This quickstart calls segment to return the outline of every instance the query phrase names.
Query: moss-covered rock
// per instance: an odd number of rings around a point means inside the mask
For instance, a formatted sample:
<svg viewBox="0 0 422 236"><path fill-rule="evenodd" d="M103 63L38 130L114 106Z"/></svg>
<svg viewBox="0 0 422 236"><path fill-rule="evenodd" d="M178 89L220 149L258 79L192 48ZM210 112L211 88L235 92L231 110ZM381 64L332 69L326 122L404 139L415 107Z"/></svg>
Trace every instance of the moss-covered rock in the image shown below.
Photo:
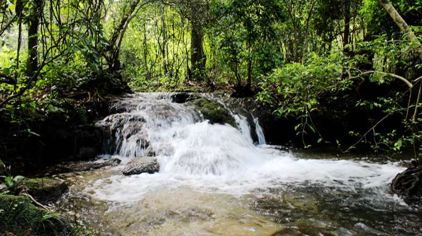
<svg viewBox="0 0 422 236"><path fill-rule="evenodd" d="M54 202L60 198L68 189L67 184L63 180L51 178L28 178L23 180L22 184L28 193L32 196L38 201L42 203Z"/></svg>
<svg viewBox="0 0 422 236"><path fill-rule="evenodd" d="M32 202L29 198L22 196L0 195L0 235L15 235L19 236L34 235L69 235L69 227L54 214L45 210L39 208L32 204Z"/></svg>
<svg viewBox="0 0 422 236"><path fill-rule="evenodd" d="M205 119L209 120L211 124L228 124L234 127L236 127L236 123L234 118L231 116L229 111L221 104L215 101L212 101L208 99L202 97L191 101L190 102L195 108L195 110L201 113Z"/></svg>

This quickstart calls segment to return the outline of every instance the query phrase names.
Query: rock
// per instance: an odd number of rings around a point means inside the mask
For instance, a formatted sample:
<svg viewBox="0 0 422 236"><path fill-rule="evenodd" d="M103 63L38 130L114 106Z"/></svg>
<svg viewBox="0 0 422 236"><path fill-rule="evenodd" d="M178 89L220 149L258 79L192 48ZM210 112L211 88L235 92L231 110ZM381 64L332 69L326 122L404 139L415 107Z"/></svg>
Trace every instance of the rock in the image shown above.
<svg viewBox="0 0 422 236"><path fill-rule="evenodd" d="M148 135L144 128L145 119L141 116L128 113L121 113L112 115L97 123L96 125L102 129L106 135L103 136L105 137L104 144L105 142L104 148L106 153L114 153L119 150L122 144L123 140L127 140L130 139L137 142L144 150L149 146Z"/></svg>
<svg viewBox="0 0 422 236"><path fill-rule="evenodd" d="M236 127L236 123L234 118L233 118L228 110L221 104L215 101L208 100L208 99L202 97L191 101L191 103L195 108L195 109L203 115L204 119L205 119L209 120L211 124L228 124L234 127Z"/></svg>
<svg viewBox="0 0 422 236"><path fill-rule="evenodd" d="M185 103L187 102L198 98L197 95L191 94L192 93L188 93L182 92L184 93L178 93L174 94L171 96L172 102L177 103Z"/></svg>
<svg viewBox="0 0 422 236"><path fill-rule="evenodd" d="M102 150L102 141L105 134L102 129L91 125L82 125L70 127L65 126L57 129L57 131L52 128L46 133L45 142L47 145L46 150L46 154L53 163L58 160L57 157L54 159L55 156L60 156L60 161L64 161L89 160L95 158Z"/></svg>
<svg viewBox="0 0 422 236"><path fill-rule="evenodd" d="M65 223L63 219L59 219L57 216L43 209L36 207L28 197L22 196L0 195L0 235L70 235L71 227Z"/></svg>
<svg viewBox="0 0 422 236"><path fill-rule="evenodd" d="M86 161L76 162L70 162L59 164L53 167L49 168L46 172L49 174L65 173L86 171L100 169L100 168L116 166L120 164L121 160L116 158L112 158L114 159L111 159L99 162L100 161L90 161L84 162Z"/></svg>
<svg viewBox="0 0 422 236"><path fill-rule="evenodd" d="M81 147L79 150L77 156L76 154L76 159L79 160L89 160L95 158L97 156L98 152L95 148L89 147Z"/></svg>
<svg viewBox="0 0 422 236"><path fill-rule="evenodd" d="M22 182L22 184L28 193L32 196L38 201L44 204L46 203L53 202L57 201L62 195L68 191L68 186L63 180L51 178L25 178Z"/></svg>
<svg viewBox="0 0 422 236"><path fill-rule="evenodd" d="M422 203L422 165L421 160L411 162L413 165L401 173L398 174L393 180L391 184L391 188L392 192L404 198L406 202L411 204L416 203Z"/></svg>
<svg viewBox="0 0 422 236"><path fill-rule="evenodd" d="M146 173L152 174L158 172L160 167L158 162L156 158L154 157L140 157L142 158L137 158L130 161L123 170L122 173L125 175L135 175L139 174Z"/></svg>

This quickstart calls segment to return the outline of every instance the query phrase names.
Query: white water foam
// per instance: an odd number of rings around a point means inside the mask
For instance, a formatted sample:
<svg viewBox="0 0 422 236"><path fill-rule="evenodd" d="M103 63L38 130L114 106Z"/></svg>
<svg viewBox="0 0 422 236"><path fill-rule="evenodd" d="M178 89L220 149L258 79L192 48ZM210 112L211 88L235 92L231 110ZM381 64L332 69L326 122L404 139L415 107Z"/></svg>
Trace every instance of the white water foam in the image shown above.
<svg viewBox="0 0 422 236"><path fill-rule="evenodd" d="M291 153L278 150L269 146L255 146L250 135L250 129L245 118L239 115L235 117L239 128L235 128L228 125L212 125L207 121L201 121L193 109L183 104L172 103L170 97L159 94L139 94L135 97L139 103L136 110L130 111L130 115L144 118L145 124L130 137L123 137L123 144L119 152L125 158L134 158L135 154L139 153L140 143L131 137L141 134L149 140L150 144L156 155L161 167L159 173L130 176L117 175L94 182L87 192L95 192L94 197L102 200L124 202L140 200L145 193L161 188L176 188L180 186L188 186L204 191L221 192L235 194L244 194L259 188L262 189L293 184L297 185L314 184L343 188L347 190L381 188L384 195L387 184L395 175L403 169L396 164L374 164L361 161L339 160L324 160L298 159ZM262 130L255 119L260 144L265 144ZM131 119L137 122L142 119ZM131 122L127 118L124 122ZM131 126L126 124L126 128Z"/></svg>
<svg viewBox="0 0 422 236"><path fill-rule="evenodd" d="M266 141L264 133L262 128L260 124L259 125L259 121L258 118L253 118L255 125L255 131L257 135L258 139L258 144L261 145L265 145L266 143Z"/></svg>

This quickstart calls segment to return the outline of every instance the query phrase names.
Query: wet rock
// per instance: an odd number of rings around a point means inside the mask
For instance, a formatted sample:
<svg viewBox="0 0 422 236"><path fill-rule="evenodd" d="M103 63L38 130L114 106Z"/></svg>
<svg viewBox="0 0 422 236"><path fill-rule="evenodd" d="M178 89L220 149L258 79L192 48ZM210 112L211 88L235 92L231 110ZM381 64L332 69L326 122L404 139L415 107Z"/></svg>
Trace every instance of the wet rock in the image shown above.
<svg viewBox="0 0 422 236"><path fill-rule="evenodd" d="M90 147L81 147L79 150L77 155L76 156L77 159L80 160L88 160L96 157L96 156L98 152L99 151L94 148Z"/></svg>
<svg viewBox="0 0 422 236"><path fill-rule="evenodd" d="M136 136L144 146L143 145L144 148L150 145L147 139L148 135L146 131L143 129L144 125L143 123L131 122L125 125L121 131L122 133L122 138L124 139L128 139L132 137L132 136Z"/></svg>
<svg viewBox="0 0 422 236"><path fill-rule="evenodd" d="M307 225L298 225L300 226L296 226L285 228L270 236L295 236L312 235L316 235L333 236L337 235L337 234L330 232L326 231L326 230L311 226Z"/></svg>
<svg viewBox="0 0 422 236"><path fill-rule="evenodd" d="M181 212L181 215L180 213L182 219L187 222L192 221L207 221L214 218L213 217L214 213L210 210L208 209L194 208L190 208Z"/></svg>
<svg viewBox="0 0 422 236"><path fill-rule="evenodd" d="M259 142L258 133L257 135L256 128L256 124L252 115L252 114L245 110L246 111L242 114L247 118L248 123L250 127L250 134L252 139L255 144L258 144Z"/></svg>
<svg viewBox="0 0 422 236"><path fill-rule="evenodd" d="M72 161L81 160L89 160L96 157L101 151L102 147L102 143L104 132L100 129L92 125L83 125L79 126L58 128L57 130L50 130L45 142L49 145L48 150L47 148L48 156L53 157L54 155L64 157L61 161L66 160Z"/></svg>
<svg viewBox="0 0 422 236"><path fill-rule="evenodd" d="M209 120L211 124L228 124L234 127L236 127L236 123L234 118L233 118L228 110L221 104L215 101L212 101L202 97L191 101L191 104L195 107L195 111L196 110L202 114L204 118L205 119Z"/></svg>
<svg viewBox="0 0 422 236"><path fill-rule="evenodd" d="M361 235L385 235L384 233L373 228L363 223L359 222L354 225L354 229Z"/></svg>
<svg viewBox="0 0 422 236"><path fill-rule="evenodd" d="M121 163L121 159L114 158L112 159L101 161L91 161L71 162L59 164L48 169L47 172L49 174L65 173L74 172L78 172L85 171L94 170L106 167L111 167L119 165Z"/></svg>
<svg viewBox="0 0 422 236"><path fill-rule="evenodd" d="M391 188L392 192L404 198L407 203L422 203L422 160L418 160L412 162L410 167L401 173L398 174L393 180L391 184Z"/></svg>
<svg viewBox="0 0 422 236"><path fill-rule="evenodd" d="M51 178L27 178L22 181L22 184L28 193L35 198L38 202L45 203L54 202L59 199L62 195L68 191L68 186L63 180Z"/></svg>
<svg viewBox="0 0 422 236"><path fill-rule="evenodd" d="M176 93L171 96L172 102L177 103L185 103L187 102L198 98L198 96L190 93Z"/></svg>
<svg viewBox="0 0 422 236"><path fill-rule="evenodd" d="M143 123L146 121L145 120L142 116L130 114L131 113L117 113L119 114L114 114L107 117L105 119L98 122L96 124L97 127L105 128L109 128L112 130L120 129L121 128L128 122L136 122Z"/></svg>
<svg viewBox="0 0 422 236"><path fill-rule="evenodd" d="M290 193L282 192L275 195L265 195L261 197L256 199L254 206L257 210L265 212L269 215L273 215L274 217L281 218L299 213L301 214L305 212L308 213L313 213L317 214L319 211L319 207L316 199L308 195L298 195Z"/></svg>
<svg viewBox="0 0 422 236"><path fill-rule="evenodd" d="M148 135L144 128L145 119L142 116L126 113L112 115L97 123L97 126L103 129L105 134L104 145L103 151L107 153L116 153L120 149L122 144L124 140L128 141L129 140L136 142L140 147L142 149L146 149L150 144L148 140ZM127 156L127 153L122 154Z"/></svg>
<svg viewBox="0 0 422 236"><path fill-rule="evenodd" d="M160 167L158 162L156 158L154 157L143 157L141 158L137 158L130 161L123 170L122 173L125 175L135 175L139 174L146 173L152 174L158 172Z"/></svg>

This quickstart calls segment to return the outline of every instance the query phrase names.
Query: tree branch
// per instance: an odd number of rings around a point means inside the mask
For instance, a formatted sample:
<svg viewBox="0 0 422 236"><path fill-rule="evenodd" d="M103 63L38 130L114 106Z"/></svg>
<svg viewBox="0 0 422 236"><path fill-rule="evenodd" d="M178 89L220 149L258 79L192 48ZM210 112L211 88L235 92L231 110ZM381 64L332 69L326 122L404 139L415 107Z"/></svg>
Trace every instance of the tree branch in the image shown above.
<svg viewBox="0 0 422 236"><path fill-rule="evenodd" d="M391 73L384 72L380 71L374 71L370 70L372 71L368 71L362 72L362 73L358 75L353 77L349 77L349 79L357 78L363 75L369 74L373 74L378 73L389 76L396 78L404 82L409 88L413 88L414 85L408 80L405 78L401 76ZM418 80L422 79L422 77L420 77L416 80Z"/></svg>
<svg viewBox="0 0 422 236"><path fill-rule="evenodd" d="M421 43L418 39L415 34L410 27L397 11L389 0L378 0L381 5L386 11L402 32L406 34L410 41L416 45L417 49L416 49L420 60L422 60L422 47Z"/></svg>

